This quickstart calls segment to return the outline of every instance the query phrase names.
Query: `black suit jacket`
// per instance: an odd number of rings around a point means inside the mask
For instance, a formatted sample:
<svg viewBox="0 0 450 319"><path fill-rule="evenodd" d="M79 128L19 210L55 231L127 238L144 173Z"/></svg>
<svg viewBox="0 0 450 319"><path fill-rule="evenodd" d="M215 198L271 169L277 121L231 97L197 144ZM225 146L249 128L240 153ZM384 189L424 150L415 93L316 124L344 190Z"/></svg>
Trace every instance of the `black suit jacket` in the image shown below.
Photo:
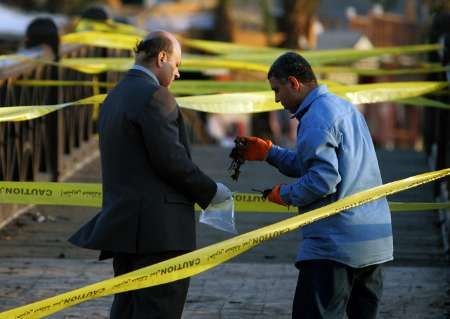
<svg viewBox="0 0 450 319"><path fill-rule="evenodd" d="M194 202L205 208L209 204L216 191L216 184L191 161L189 148L182 115L172 94L165 88L160 86L150 77L142 71L131 69L124 78L108 95L101 108L99 120L99 138L103 185L103 209L68 240L75 245L86 248L114 252L137 253L148 253L172 250L195 250L195 223Z"/></svg>

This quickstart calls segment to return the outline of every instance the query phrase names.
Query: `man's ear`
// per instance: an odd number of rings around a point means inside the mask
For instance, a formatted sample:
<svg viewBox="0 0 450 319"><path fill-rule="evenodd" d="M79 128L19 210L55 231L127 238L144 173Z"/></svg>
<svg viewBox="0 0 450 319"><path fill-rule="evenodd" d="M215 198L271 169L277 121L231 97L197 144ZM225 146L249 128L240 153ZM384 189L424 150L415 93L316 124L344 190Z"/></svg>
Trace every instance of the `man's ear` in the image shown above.
<svg viewBox="0 0 450 319"><path fill-rule="evenodd" d="M157 65L160 66L165 62L167 61L168 55L167 57L167 53L166 51L162 51L160 52L159 52L157 60Z"/></svg>
<svg viewBox="0 0 450 319"><path fill-rule="evenodd" d="M300 82L296 77L292 76L288 76L287 80L288 82L291 86L291 87L297 91L300 89L301 84Z"/></svg>

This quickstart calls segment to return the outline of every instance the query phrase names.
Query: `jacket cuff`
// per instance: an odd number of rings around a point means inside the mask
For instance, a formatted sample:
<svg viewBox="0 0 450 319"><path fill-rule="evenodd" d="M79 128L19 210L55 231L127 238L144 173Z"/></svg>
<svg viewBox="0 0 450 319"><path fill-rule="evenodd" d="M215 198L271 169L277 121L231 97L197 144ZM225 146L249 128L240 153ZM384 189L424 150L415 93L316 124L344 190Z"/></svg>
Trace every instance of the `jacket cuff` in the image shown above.
<svg viewBox="0 0 450 319"><path fill-rule="evenodd" d="M274 165L274 162L276 158L276 156L280 147L274 144L273 144L271 148L269 150L267 154L266 160L269 164Z"/></svg>
<svg viewBox="0 0 450 319"><path fill-rule="evenodd" d="M291 205L290 195L289 192L289 188L288 184L282 184L280 187L280 196L284 203L288 205Z"/></svg>
<svg viewBox="0 0 450 319"><path fill-rule="evenodd" d="M213 186L211 183L211 188L209 194L206 193L208 193L206 190L205 196L202 196L198 201L197 199L197 203L202 209L206 209L210 204L217 192L217 183L213 182Z"/></svg>

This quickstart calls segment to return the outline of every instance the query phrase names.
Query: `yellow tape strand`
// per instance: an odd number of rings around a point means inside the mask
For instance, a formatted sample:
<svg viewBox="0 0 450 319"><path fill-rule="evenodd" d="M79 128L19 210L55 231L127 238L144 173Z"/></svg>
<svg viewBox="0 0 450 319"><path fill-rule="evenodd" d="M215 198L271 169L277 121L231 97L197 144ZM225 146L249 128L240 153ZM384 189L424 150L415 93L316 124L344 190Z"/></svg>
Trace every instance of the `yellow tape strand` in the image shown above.
<svg viewBox="0 0 450 319"><path fill-rule="evenodd" d="M115 49L119 49L132 50L141 39L142 41L142 36L130 34L110 33L90 31L79 32L66 34L61 37L61 41L64 43L79 44L102 47Z"/></svg>
<svg viewBox="0 0 450 319"><path fill-rule="evenodd" d="M230 60L214 57L187 55L183 55L182 63L180 67L181 71L203 70L216 69L227 69L234 70L251 71L263 73L267 72L269 67L268 65L236 60ZM134 58L65 58L60 61L61 66L73 69L83 73L94 74L109 71L124 72L131 68L134 63Z"/></svg>
<svg viewBox="0 0 450 319"><path fill-rule="evenodd" d="M49 205L95 207L99 208L102 204L102 189L101 184L87 183L68 183L46 182L13 182L4 181L0 183L0 204L24 204ZM286 207L275 204L263 198L260 194L235 192L233 195L235 208L236 213L297 213L296 207ZM446 209L450 208L450 202L431 203L423 202L389 202L390 209L395 212L412 211L421 211L442 209ZM200 211L200 206L195 206L196 211Z"/></svg>
<svg viewBox="0 0 450 319"><path fill-rule="evenodd" d="M183 62L180 68L183 71L203 71L213 69L224 69L244 71L249 71L261 73L267 73L268 70L275 57L244 59L242 57L212 56L203 56L188 54L183 55ZM101 58L97 57L77 58L65 58L57 62L41 59L28 57L20 55L8 55L6 56L0 56L0 59L22 60L73 69L79 72L89 74L96 74L109 71L120 72L126 72L134 63L134 58L129 58L105 57ZM391 75L424 74L450 71L450 66L445 66L430 64L414 68L407 68L384 70L386 69L374 69L334 66L326 66L314 65L313 69L315 73L320 74L350 73L358 75L372 76Z"/></svg>
<svg viewBox="0 0 450 319"><path fill-rule="evenodd" d="M417 106L421 106L437 108L444 109L449 109L449 105L440 101L436 100L429 99L422 96L416 96L418 97L406 98L398 100L396 101L407 105Z"/></svg>
<svg viewBox="0 0 450 319"><path fill-rule="evenodd" d="M376 187L344 198L334 203L320 208L247 233L197 250L193 252L116 277L61 294L14 309L0 313L0 319L22 319L41 318L87 300L118 293L157 285L193 276L218 265L250 249L267 240L275 238L285 233L296 229L300 227L349 209L403 190L418 186L449 175L450 168L422 174Z"/></svg>
<svg viewBox="0 0 450 319"><path fill-rule="evenodd" d="M345 49L322 50L304 51L297 52L314 64L337 63L353 61L369 57L387 55L416 54L439 50L443 47L438 44L423 44L421 45L414 45L391 47L384 47L365 50ZM240 45L234 43L203 40L180 38L181 42L185 45L189 47L201 50L208 53L221 55L226 58L244 61L251 61L259 63L271 63L280 55L286 52L286 49L266 47L256 47Z"/></svg>
<svg viewBox="0 0 450 319"><path fill-rule="evenodd" d="M93 95L95 96L100 94L100 88L99 84L98 77L99 76L95 75L93 77L93 88L92 86L93 91ZM100 103L94 103L93 106L92 120L97 121L99 113L100 105Z"/></svg>
<svg viewBox="0 0 450 319"><path fill-rule="evenodd" d="M421 45L416 45L392 47L380 48L365 50L343 49L300 52L304 57L314 64L333 63L346 62L358 60L364 58L385 55L414 54L438 50L442 47L437 44L425 44ZM202 50L209 53L218 54L225 54L225 58L237 60L244 62L252 62L262 58L266 61L272 61L286 50L266 47L255 47L238 45L231 43L181 38L180 39L183 45ZM135 35L87 31L68 34L61 37L62 42L67 43L75 43L109 48L126 49L131 50L142 37Z"/></svg>
<svg viewBox="0 0 450 319"><path fill-rule="evenodd" d="M148 32L144 30L138 28L132 25L120 23L114 21L110 19L104 22L101 22L89 19L80 19L77 24L76 28L76 32L90 31L101 32L106 32L123 34L127 34L141 37L145 36Z"/></svg>
<svg viewBox="0 0 450 319"><path fill-rule="evenodd" d="M110 88L114 87L117 83L109 82L82 81L70 80L18 80L11 83L14 85L20 86L53 87L58 86L56 87L79 86L86 86L91 87L95 85L102 88Z"/></svg>
<svg viewBox="0 0 450 319"><path fill-rule="evenodd" d="M271 111L283 108L280 104L275 103L274 99L273 92L269 91L264 92L236 93L208 95L180 97L176 99L180 106L198 111L222 113L251 113ZM365 103L372 103L392 101L402 101L402 99L420 96L448 86L448 82L405 82L401 83L388 83L366 84L351 86L338 86L330 87L330 91L356 104ZM450 109L450 105L443 104L439 107ZM425 106L436 107L436 103L432 105L428 104Z"/></svg>
<svg viewBox="0 0 450 319"><path fill-rule="evenodd" d="M176 81L171 85L171 90L174 94L191 95L217 94L222 93L245 92L249 92L260 91L266 89L268 85L266 81L220 81L198 80L183 80ZM110 88L114 87L117 83L107 82L83 81L45 80L19 80L14 82L14 85L21 86L85 86L92 87L97 84L100 87ZM445 109L449 106L442 102L423 97L415 97L411 98L403 98L395 101L403 104L419 106L426 106ZM336 86L349 87L336 82L321 79L320 84L326 84L332 91L337 90ZM384 86L384 83L376 83L380 86ZM433 94L435 94L440 91L434 91ZM388 87L392 84L387 84ZM357 88L359 86L353 86Z"/></svg>
<svg viewBox="0 0 450 319"><path fill-rule="evenodd" d="M275 103L272 91L265 91L263 92L235 93L181 97L176 98L178 104L182 107L198 111L227 114L264 112L282 109L280 104ZM448 82L404 82L400 83L388 83L366 84L351 86L337 86L330 87L330 91L356 104L363 103L371 103L391 101L397 101L401 102L407 98L415 97L438 90L448 86ZM34 106L22 106L0 107L0 122L11 121L22 121L36 118L70 105L84 105L102 103L107 94L100 94L77 101L56 105ZM450 105L439 103L421 103L428 107L439 107L445 109L450 109ZM415 103L419 104L423 100L410 101L411 104Z"/></svg>
<svg viewBox="0 0 450 319"><path fill-rule="evenodd" d="M450 209L450 202L435 202L437 203L429 202L409 202L411 203L405 202L389 202L389 206L391 211L394 212L403 212L424 211L437 210L446 209Z"/></svg>
<svg viewBox="0 0 450 319"><path fill-rule="evenodd" d="M298 51L301 55L305 57L313 67L322 66L329 64L347 63L370 57L376 58L385 55L392 55L390 56L409 54L418 54L438 50L443 47L438 44L422 44L420 45L413 45L393 47L380 47L366 50L344 49L322 50L302 51ZM276 51L257 52L245 51L228 53L219 55L221 58L232 60L246 61L263 64L271 64L280 55L287 51L284 49L275 49Z"/></svg>
<svg viewBox="0 0 450 319"><path fill-rule="evenodd" d="M258 62L258 60L244 60L237 58L233 59L225 57L200 56L184 54L180 70L183 71L199 71L213 69L223 69L258 72L266 74L273 60L269 59ZM133 65L134 61L132 58L111 58L71 58L61 59L60 66L71 68L83 73L94 74L108 71L125 72ZM414 68L407 68L386 70L382 69L373 69L350 67L320 66L313 66L313 71L318 74L352 73L353 74L370 76L391 75L424 74L442 72L450 70L450 66L430 65Z"/></svg>
<svg viewBox="0 0 450 319"><path fill-rule="evenodd" d="M249 92L260 91L268 89L269 85L267 81L227 81L205 80L180 80L173 83L170 88L171 92L175 94L193 95L204 94L233 93L234 92ZM70 86L85 86L92 87L97 83L98 87L107 88L113 88L117 83L113 82L76 81L56 80L17 80L12 84L18 86ZM321 80L318 84L323 84L329 87L340 86L344 85L337 82L326 80Z"/></svg>

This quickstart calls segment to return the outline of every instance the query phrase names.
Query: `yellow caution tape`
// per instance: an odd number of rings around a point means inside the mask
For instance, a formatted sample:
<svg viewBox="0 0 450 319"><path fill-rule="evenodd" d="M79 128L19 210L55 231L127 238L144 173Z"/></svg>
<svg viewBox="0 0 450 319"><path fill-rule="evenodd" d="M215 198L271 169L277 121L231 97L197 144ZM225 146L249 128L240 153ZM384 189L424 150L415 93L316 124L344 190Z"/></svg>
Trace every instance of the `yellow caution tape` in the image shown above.
<svg viewBox="0 0 450 319"><path fill-rule="evenodd" d="M125 49L132 50L136 44L136 39L141 40L143 36L130 34L108 33L92 31L84 31L82 32L70 33L62 36L60 40L64 43L74 43L116 49ZM220 54L242 52L245 47L245 51L254 52L275 52L282 51L277 49L236 45L231 43L200 40L196 40L179 37L180 42L185 46L202 50L207 52Z"/></svg>
<svg viewBox="0 0 450 319"><path fill-rule="evenodd" d="M438 50L443 47L439 44L423 44L421 45L413 45L390 47L375 48L366 50L346 49L319 50L307 51L297 51L304 57L314 64L335 63L358 60L364 58L385 55L415 54ZM286 52L286 49L278 48L248 46L225 42L180 38L181 42L185 45L208 53L222 55L226 58L247 61L251 61L259 63L271 63L280 55Z"/></svg>
<svg viewBox="0 0 450 319"><path fill-rule="evenodd" d="M0 122L15 121L24 121L33 119L41 117L55 111L66 107L72 104L70 103L64 103L64 104L44 106L27 106L5 107L0 107Z"/></svg>
<svg viewBox="0 0 450 319"><path fill-rule="evenodd" d="M95 46L101 46L111 48L132 49L135 45L136 38L140 39L148 32L134 26L115 22L109 19L105 22L101 22L85 19L81 19L77 26L77 33L62 36L62 41L69 43L80 43ZM180 42L184 45L191 48L202 50L209 53L228 56L230 58L248 62L263 61L265 64L272 63L275 58L285 52L286 49L267 47L258 47L225 42L194 39L179 37ZM377 48L365 50L345 49L331 50L300 51L298 52L314 63L321 63L351 61L358 60L362 58L383 55L415 54L438 50L442 47L438 44L426 44L424 45L415 45L381 48ZM332 72L342 72L342 70L329 71ZM125 34L127 37L121 37L120 34ZM105 32L111 33L105 36ZM391 74L403 74L394 72ZM421 72L425 72L424 68Z"/></svg>
<svg viewBox="0 0 450 319"><path fill-rule="evenodd" d="M20 55L7 55L5 56L0 56L0 59L22 60L58 66L72 69L82 73L91 74L96 74L109 71L120 72L125 72L130 69L134 63L134 59L129 57L105 57L71 58L65 58L57 62L36 58L32 58ZM183 62L180 68L183 71L205 71L213 69L222 69L257 72L266 74L273 60L263 62L249 61L219 57L192 55L187 54L183 56ZM351 67L321 66L313 66L314 73L319 74L352 73L352 74L370 76L393 75L424 74L450 71L450 66L443 66L430 64L415 68L407 68L384 70L386 69L370 69Z"/></svg>
<svg viewBox="0 0 450 319"><path fill-rule="evenodd" d="M72 69L82 73L95 74L107 71L116 71L123 72L133 65L132 59L128 58L80 58L82 59L74 58L69 58L63 59L58 62L40 58L35 58L17 54L12 54L10 55L0 55L0 60L12 60L30 62Z"/></svg>
<svg viewBox="0 0 450 319"><path fill-rule="evenodd" d="M204 80L180 80L173 82L170 89L173 94L193 95L222 93L245 92L263 91L262 90L268 89L269 85L267 81L226 81ZM114 87L117 83L109 82L82 81L50 80L18 80L12 83L17 86L86 86L91 87L97 84L99 87L110 88ZM323 84L329 87L342 86L342 84L333 81L325 80L321 80L318 84Z"/></svg>
<svg viewBox="0 0 450 319"><path fill-rule="evenodd" d="M0 204L21 204L74 206L93 207L101 207L102 203L102 189L101 184L87 183L67 183L45 182L10 182L4 181L0 183ZM236 213L297 213L296 208L292 208L277 205L263 198L260 194L248 193L239 193L237 192L233 194L235 209ZM392 211L420 211L442 209L450 208L450 202L436 203L432 203L414 202L410 203L396 202L388 202ZM195 206L196 210L200 212L200 206Z"/></svg>
<svg viewBox="0 0 450 319"><path fill-rule="evenodd" d="M109 33L89 31L85 31L83 32L79 32L66 34L60 37L63 43L80 44L109 48L116 49L121 49L132 50L142 38L141 36L131 34Z"/></svg>
<svg viewBox="0 0 450 319"><path fill-rule="evenodd" d="M319 62L335 62L358 60L363 58L384 55L414 54L438 50L443 46L437 44L425 44L421 45L414 45L377 48L365 50L346 49L307 51L298 51L307 59ZM287 50L283 49L246 46L223 42L180 38L180 40L183 44L192 48L203 50L210 53L226 55L240 60L255 61L255 55L261 57L262 53L272 60ZM63 43L74 43L111 48L126 49L132 49L141 37L134 35L128 35L116 33L106 33L90 31L67 34L61 37Z"/></svg>
<svg viewBox="0 0 450 319"><path fill-rule="evenodd" d="M0 203L21 204L52 205L84 206L89 207L101 207L102 201L102 189L101 184L89 183L68 183L46 182L14 182L0 181Z"/></svg>
<svg viewBox="0 0 450 319"><path fill-rule="evenodd" d="M381 47L364 50L347 49L327 50L321 50L301 52L304 57L310 60L312 64L317 63L323 64L330 63L338 63L355 61L366 58L388 55L392 56L408 54L419 54L442 49L442 45L438 44L421 44L419 45L411 45L391 47Z"/></svg>
<svg viewBox="0 0 450 319"><path fill-rule="evenodd" d="M97 74L93 76L93 81L92 92L94 96L96 96L100 94L100 87ZM94 103L93 106L92 120L97 121L99 115L100 107L100 103Z"/></svg>
<svg viewBox="0 0 450 319"><path fill-rule="evenodd" d="M212 69L225 69L247 71L251 71L265 74L268 72L270 65L255 63L250 61L230 60L223 58L205 57L199 56L197 57L193 56L188 57L183 57L181 67L180 66L181 71L198 71Z"/></svg>
<svg viewBox="0 0 450 319"><path fill-rule="evenodd" d="M182 71L202 71L212 69L224 69L257 72L266 74L272 62L262 63L258 63L254 61L245 61L237 59L227 59L224 57L218 57L190 55L184 55L180 69ZM94 74L108 71L125 72L133 65L134 61L132 58L113 58L67 58L60 61L61 66L73 69L83 73ZM393 75L424 74L442 72L450 70L450 66L430 65L414 68L407 68L386 70L382 69L370 69L351 67L317 66L313 67L314 72L318 74L351 73L353 74L370 76Z"/></svg>
<svg viewBox="0 0 450 319"><path fill-rule="evenodd" d="M146 35L147 31L138 28L132 25L116 22L111 19L101 22L95 20L87 19L80 19L76 26L76 32L90 31L101 32L105 32L127 34L142 37Z"/></svg>
<svg viewBox="0 0 450 319"><path fill-rule="evenodd" d="M110 88L115 87L116 83L109 82L91 81L87 81L65 80L19 80L12 82L13 85L20 86L25 86L48 87L53 87L57 86L57 87L80 86L86 86L91 87L95 85L99 87L106 88Z"/></svg>
<svg viewBox="0 0 450 319"><path fill-rule="evenodd" d="M55 105L37 106L22 106L4 107L0 107L0 122L15 121L22 121L34 119L48 114L71 105L87 105L99 103L102 103L107 94L101 94L99 95L93 96L76 101L59 104Z"/></svg>
<svg viewBox="0 0 450 319"><path fill-rule="evenodd" d="M236 93L194 96L182 97L177 98L177 102L182 107L205 112L228 113L251 113L271 111L283 108L280 104L275 103L273 93L269 91L264 92ZM372 103L392 101L402 101L402 99L414 97L429 93L444 87L448 87L448 82L405 82L401 83L388 83L364 84L352 86L338 86L330 87L330 91L356 104L365 103ZM439 105L443 108L450 109L450 105Z"/></svg>
<svg viewBox="0 0 450 319"><path fill-rule="evenodd" d="M366 58L374 58L387 55L392 56L408 54L419 54L431 51L439 50L443 47L438 44L423 44L419 45L413 45L393 47L383 47L370 49L366 50L346 49L320 50L304 51L299 51L300 54L306 58L313 67L327 64L348 63L360 60ZM275 59L286 51L286 49L277 49L276 51L270 52L242 52L220 55L222 58L231 60L250 61L254 63L265 64L271 64Z"/></svg>
<svg viewBox="0 0 450 319"><path fill-rule="evenodd" d="M210 68L222 68L236 70L253 71L266 73L273 60L285 51L284 49L266 48L260 48L236 45L236 44L202 40L182 39L183 43L188 44L196 48L210 48L216 53L227 53L221 56L205 56L185 55L181 70L204 70ZM336 63L358 60L362 58L389 54L391 55L421 53L439 49L440 45L434 44L379 48L367 50L359 50L347 49L300 52L315 66L314 71L318 73L337 73L348 72L365 75L419 74L445 71L449 68L436 65L430 65L420 68L413 68L393 70L371 69L364 69L348 67L326 67L317 65L331 62ZM124 49L133 49L142 36L131 34L87 31L73 33L62 36L62 41L66 43L77 43L104 47ZM132 58L73 58L62 60L59 65L72 68L80 72L92 74L108 71L126 71L133 63ZM24 59L33 60L44 63L57 64L56 62L48 61L15 55L2 56L2 58ZM106 24L96 23L107 29L112 29Z"/></svg>
<svg viewBox="0 0 450 319"><path fill-rule="evenodd" d="M230 259L250 249L267 240L275 238L283 234L353 207L361 205L400 191L414 187L450 175L450 168L438 171L429 172L383 185L348 196L334 203L314 210L232 238L162 262L113 278L102 281L39 301L0 313L0 319L22 319L41 318L82 302L96 298L127 291L149 287L166 283L193 276L225 262Z"/></svg>
<svg viewBox="0 0 450 319"><path fill-rule="evenodd" d="M227 114L264 112L282 109L280 104L275 103L272 91L265 91L263 92L235 93L181 97L176 98L178 103L182 107L198 111ZM394 82L390 83L365 84L350 86L341 86L337 85L330 87L330 91L356 104L363 103L373 103L391 101L404 101L403 99L420 96L448 86L448 82ZM102 103L107 94L100 94L77 101L57 105L35 106L22 106L0 107L0 122L11 121L22 121L36 118L70 105L82 105ZM450 105L448 105L435 101L435 103L425 103L424 106L433 107L439 107L445 109L450 109ZM421 99L414 102L420 104Z"/></svg>
<svg viewBox="0 0 450 319"><path fill-rule="evenodd" d="M434 203L430 202L431 203L423 202L413 202L409 203L401 202L389 202L389 206L391 211L396 212L405 212L420 211L437 210L446 209L450 209L450 202L438 202Z"/></svg>
<svg viewBox="0 0 450 319"><path fill-rule="evenodd" d="M261 92L233 93L193 96L181 97L177 98L177 101L181 107L183 107L203 112L208 112L208 110L216 110L211 112L228 114L241 113L251 113L264 112L283 109L282 105L274 101L274 94L270 91L265 91Z"/></svg>
<svg viewBox="0 0 450 319"><path fill-rule="evenodd" d="M124 72L128 70L132 67L134 63L134 59L126 57L124 58L65 58L60 60L60 64L61 66L73 69L83 73L91 74L95 74L108 71Z"/></svg>
<svg viewBox="0 0 450 319"><path fill-rule="evenodd" d="M449 105L440 101L434 100L420 96L416 97L397 100L397 102L408 105L419 106L430 107L444 109L449 109Z"/></svg>
<svg viewBox="0 0 450 319"><path fill-rule="evenodd" d="M300 53L314 65L318 64L347 62L352 61L359 60L363 58L387 55L415 54L438 50L443 46L437 44L425 44L421 45L415 45L377 48L365 50L344 49L332 50L310 51L300 51ZM249 63L264 61L263 64L271 63L277 57L286 51L285 49L267 48L256 47L237 45L231 43L181 38L179 39L183 44L192 48L203 50L210 53L218 54L222 54L224 58ZM63 35L61 39L63 43L75 43L101 47L132 50L135 46L142 37L136 35L87 31Z"/></svg>
<svg viewBox="0 0 450 319"><path fill-rule="evenodd" d="M12 60L27 61L63 67L72 69L82 73L91 74L96 74L108 71L123 72L127 71L134 65L134 59L129 57L114 57L74 58L64 58L57 62L43 59L27 57L22 55L6 55L0 56L0 60ZM183 71L197 71L213 69L224 69L259 72L266 73L269 67L266 65L248 62L221 59L212 57L207 57L192 55L184 55L182 64L180 68Z"/></svg>
<svg viewBox="0 0 450 319"><path fill-rule="evenodd" d="M269 47L261 47L238 44L229 42L213 41L207 40L186 38L182 37L178 37L178 40L185 46L194 49L200 50L204 52L213 54L222 55L227 55L252 54L256 55L265 54L276 54L280 55L288 49L284 49Z"/></svg>
<svg viewBox="0 0 450 319"><path fill-rule="evenodd" d="M130 69L134 63L134 58L65 58L60 61L61 66L73 69L83 73L94 74L109 71L124 72ZM248 71L266 73L269 67L267 65L248 62L229 60L221 59L210 57L205 57L190 55L183 58L180 70L184 71L216 69L224 69Z"/></svg>
<svg viewBox="0 0 450 319"><path fill-rule="evenodd" d="M450 66L432 65L422 67L414 68L386 69L374 69L351 67L323 66L314 66L313 69L316 74L329 74L350 73L363 76L371 76L394 75L406 75L423 74L438 73L443 72L450 71Z"/></svg>
<svg viewBox="0 0 450 319"><path fill-rule="evenodd" d="M449 86L449 82L388 82L386 83L381 83L365 84L335 87L331 88L332 92L350 101L355 104L373 103L391 101L420 96Z"/></svg>

